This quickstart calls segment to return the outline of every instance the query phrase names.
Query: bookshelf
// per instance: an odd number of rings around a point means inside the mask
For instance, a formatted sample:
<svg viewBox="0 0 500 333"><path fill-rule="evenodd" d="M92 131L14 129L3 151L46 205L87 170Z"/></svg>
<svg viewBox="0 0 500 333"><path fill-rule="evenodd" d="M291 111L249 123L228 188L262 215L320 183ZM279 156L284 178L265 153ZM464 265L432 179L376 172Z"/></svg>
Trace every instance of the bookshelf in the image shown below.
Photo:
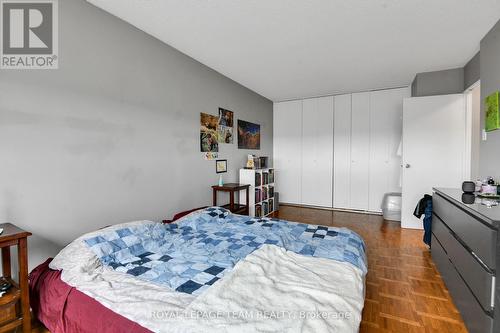
<svg viewBox="0 0 500 333"><path fill-rule="evenodd" d="M265 169L240 169L240 184L250 184L249 195L249 216L258 217L267 216L274 212L275 203L274 194L275 173L273 168L267 168ZM246 201L246 193L242 193L242 201Z"/></svg>

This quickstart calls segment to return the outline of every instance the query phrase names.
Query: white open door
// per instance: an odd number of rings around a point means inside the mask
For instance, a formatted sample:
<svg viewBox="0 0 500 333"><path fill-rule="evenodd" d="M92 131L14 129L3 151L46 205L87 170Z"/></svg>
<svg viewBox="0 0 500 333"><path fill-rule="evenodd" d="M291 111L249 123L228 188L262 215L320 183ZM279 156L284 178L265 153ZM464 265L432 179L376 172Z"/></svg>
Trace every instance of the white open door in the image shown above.
<svg viewBox="0 0 500 333"><path fill-rule="evenodd" d="M422 229L422 222L412 215L420 198L425 194L432 194L432 187L448 187L459 188L465 177L466 149L466 108L465 99L462 94L410 98L405 99L403 105L403 118L402 209L402 216L401 227L406 228Z"/></svg>

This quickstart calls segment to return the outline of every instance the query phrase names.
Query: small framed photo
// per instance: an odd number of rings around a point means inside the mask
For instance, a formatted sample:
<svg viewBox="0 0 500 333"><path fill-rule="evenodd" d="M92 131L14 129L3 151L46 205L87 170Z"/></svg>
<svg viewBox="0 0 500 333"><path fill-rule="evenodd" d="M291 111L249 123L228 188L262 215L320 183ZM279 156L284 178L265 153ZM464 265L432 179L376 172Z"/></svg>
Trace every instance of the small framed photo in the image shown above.
<svg viewBox="0 0 500 333"><path fill-rule="evenodd" d="M216 173L223 173L227 172L227 160L216 160Z"/></svg>

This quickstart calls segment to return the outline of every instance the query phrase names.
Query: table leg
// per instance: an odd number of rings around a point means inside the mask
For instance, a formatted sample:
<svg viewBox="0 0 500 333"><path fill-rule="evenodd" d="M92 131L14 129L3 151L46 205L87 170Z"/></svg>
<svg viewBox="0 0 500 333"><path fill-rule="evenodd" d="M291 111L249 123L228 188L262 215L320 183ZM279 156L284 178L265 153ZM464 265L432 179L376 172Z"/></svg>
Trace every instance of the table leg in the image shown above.
<svg viewBox="0 0 500 333"><path fill-rule="evenodd" d="M249 189L247 186L246 191L246 211L245 209L246 215L249 215Z"/></svg>
<svg viewBox="0 0 500 333"><path fill-rule="evenodd" d="M29 302L28 276L27 253L27 238L20 238L18 245L18 253L19 275L19 283L21 291L21 306L23 325L23 333L31 333L30 305Z"/></svg>
<svg viewBox="0 0 500 333"><path fill-rule="evenodd" d="M230 211L233 212L234 212L234 195L235 191L231 191L230 194Z"/></svg>
<svg viewBox="0 0 500 333"><path fill-rule="evenodd" d="M217 192L214 188L213 191L213 206L217 206Z"/></svg>
<svg viewBox="0 0 500 333"><path fill-rule="evenodd" d="M11 277L11 266L10 247L8 246L3 248L2 248L1 252L2 258L2 273L4 277L9 278Z"/></svg>

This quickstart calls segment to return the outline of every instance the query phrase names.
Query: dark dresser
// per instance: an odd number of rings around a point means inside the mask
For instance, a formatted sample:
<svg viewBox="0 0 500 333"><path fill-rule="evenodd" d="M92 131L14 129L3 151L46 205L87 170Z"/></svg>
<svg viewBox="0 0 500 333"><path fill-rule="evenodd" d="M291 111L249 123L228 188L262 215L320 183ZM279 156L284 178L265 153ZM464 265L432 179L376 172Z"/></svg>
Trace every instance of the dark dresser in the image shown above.
<svg viewBox="0 0 500 333"><path fill-rule="evenodd" d="M479 198L472 204L463 203L462 191L458 189L435 188L433 197L432 240L431 251L433 259L453 299L463 318L468 329L471 333L488 332L500 332L500 282L496 277L496 270L500 265L500 243L498 229L500 222L500 206L489 208L481 204Z"/></svg>

